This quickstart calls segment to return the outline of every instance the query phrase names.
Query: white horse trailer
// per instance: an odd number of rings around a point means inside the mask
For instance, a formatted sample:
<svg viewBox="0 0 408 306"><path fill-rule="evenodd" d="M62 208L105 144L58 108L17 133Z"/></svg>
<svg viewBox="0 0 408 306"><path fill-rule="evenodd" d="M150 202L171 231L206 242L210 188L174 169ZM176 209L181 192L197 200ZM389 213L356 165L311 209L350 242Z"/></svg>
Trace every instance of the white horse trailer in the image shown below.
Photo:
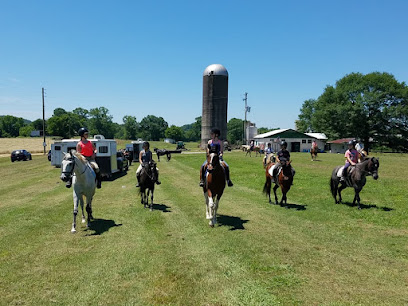
<svg viewBox="0 0 408 306"><path fill-rule="evenodd" d="M97 152L96 155L96 161L100 169L102 176L107 177L111 177L113 173L119 172L117 161L117 144L115 140L111 139L106 139L101 135L94 135L94 139L90 139L91 142L95 144Z"/></svg>
<svg viewBox="0 0 408 306"><path fill-rule="evenodd" d="M76 150L76 146L78 142L78 140L72 139L66 139L59 141L55 141L51 146L51 165L57 167L57 168L61 167L63 157L65 156L63 152L68 153L71 149Z"/></svg>
<svg viewBox="0 0 408 306"><path fill-rule="evenodd" d="M137 140L139 141L132 141L132 143L131 144L127 144L126 147L127 150L132 152L132 161L138 162L139 160L139 154L143 149L143 145L144 141L143 141Z"/></svg>
<svg viewBox="0 0 408 306"><path fill-rule="evenodd" d="M97 151L96 156L96 161L100 169L102 176L107 177L111 177L115 173L119 171L117 161L117 144L115 140L111 139L106 139L101 135L95 135L93 139L89 139L95 146ZM69 152L71 149L76 150L76 146L79 141L78 139L65 139L61 141L57 141L51 145L51 165L57 167L61 167L62 160L64 156L63 152Z"/></svg>

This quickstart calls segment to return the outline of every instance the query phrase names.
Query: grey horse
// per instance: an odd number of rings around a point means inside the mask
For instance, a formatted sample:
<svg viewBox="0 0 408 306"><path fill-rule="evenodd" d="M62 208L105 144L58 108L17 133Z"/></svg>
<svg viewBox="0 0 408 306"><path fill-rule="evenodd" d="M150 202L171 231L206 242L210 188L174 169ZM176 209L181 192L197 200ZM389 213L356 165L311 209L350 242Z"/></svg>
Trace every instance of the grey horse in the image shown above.
<svg viewBox="0 0 408 306"><path fill-rule="evenodd" d="M335 200L335 203L338 204L342 202L341 191L348 187L353 187L355 191L355 195L354 197L353 204L354 206L357 200L358 208L361 209L360 202L360 198L359 194L365 185L366 183L366 176L371 175L375 181L378 179L378 175L379 161L376 157L366 159L360 163L358 163L351 169L353 167L349 167L346 180L342 180L337 174L342 166L338 166L333 170L332 175L330 181L331 192ZM337 194L339 195L339 199L337 201Z"/></svg>

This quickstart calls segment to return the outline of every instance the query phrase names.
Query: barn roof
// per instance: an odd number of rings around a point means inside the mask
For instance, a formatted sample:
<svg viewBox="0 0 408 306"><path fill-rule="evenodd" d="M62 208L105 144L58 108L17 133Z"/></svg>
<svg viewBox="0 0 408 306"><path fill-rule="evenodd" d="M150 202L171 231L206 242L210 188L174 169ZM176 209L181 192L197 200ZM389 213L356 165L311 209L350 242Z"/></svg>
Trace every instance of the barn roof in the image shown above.
<svg viewBox="0 0 408 306"><path fill-rule="evenodd" d="M332 141L327 142L330 143L337 144L341 144L348 143L350 141L356 139L354 138L343 138L341 139L334 140Z"/></svg>
<svg viewBox="0 0 408 306"><path fill-rule="evenodd" d="M304 133L307 135L311 137L315 138L319 140L326 140L328 139L326 135L323 133Z"/></svg>
<svg viewBox="0 0 408 306"><path fill-rule="evenodd" d="M255 136L254 139L274 138L278 137L283 138L315 138L310 136L292 129L277 129L279 130L274 130L266 133L260 134Z"/></svg>

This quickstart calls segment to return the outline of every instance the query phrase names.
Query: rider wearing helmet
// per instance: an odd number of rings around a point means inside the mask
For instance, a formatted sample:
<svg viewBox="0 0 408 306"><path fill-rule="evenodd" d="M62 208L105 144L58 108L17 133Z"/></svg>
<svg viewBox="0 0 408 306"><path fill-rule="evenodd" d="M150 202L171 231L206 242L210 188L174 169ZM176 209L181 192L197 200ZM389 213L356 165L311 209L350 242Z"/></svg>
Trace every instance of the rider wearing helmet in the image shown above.
<svg viewBox="0 0 408 306"><path fill-rule="evenodd" d="M209 154L210 150L215 152L220 155L219 156L220 163L223 168L224 168L226 180L227 180L227 185L232 188L233 184L230 178L230 173L228 164L223 160L223 143L219 139L220 134L220 130L216 128L212 128L211 133L210 132L211 138L208 142L207 152L207 156ZM203 187L205 183L204 181L206 168L207 164L207 160L202 164L200 174L200 182L198 186Z"/></svg>
<svg viewBox="0 0 408 306"><path fill-rule="evenodd" d="M288 150L287 149L287 143L286 141L282 141L281 144L281 149L277 154L277 158L276 156L277 164L275 168L274 166L274 171L278 171L279 168L282 167L283 163L289 162L290 160L290 154ZM292 175L294 176L296 172L295 172L294 168L290 165L289 166L291 167Z"/></svg>
<svg viewBox="0 0 408 306"><path fill-rule="evenodd" d="M99 167L95 160L95 153L97 152L96 148L94 144L88 140L89 135L89 131L85 128L83 127L79 129L78 133L81 138L76 147L76 151L84 156L88 161L95 172L97 180L97 189L101 188L101 176ZM72 180L69 180L66 185L67 188L71 188Z"/></svg>
<svg viewBox="0 0 408 306"><path fill-rule="evenodd" d="M355 144L356 144L355 140L350 140L348 143L348 149L345 153L345 158L346 160L345 165L343 169L343 174L342 178L344 181L347 176L347 170L350 165L355 166L359 159L359 153L355 148Z"/></svg>
<svg viewBox="0 0 408 306"><path fill-rule="evenodd" d="M139 152L139 166L136 172L137 179L138 183L137 183L136 187L140 187L140 177L142 169L142 165L145 163L148 163L152 161L152 153L149 148L150 148L150 146L149 142L145 141L142 146L143 146L143 150ZM157 168L156 167L157 173L157 177L156 184L158 185L162 184L161 183L158 178L159 173L159 169Z"/></svg>

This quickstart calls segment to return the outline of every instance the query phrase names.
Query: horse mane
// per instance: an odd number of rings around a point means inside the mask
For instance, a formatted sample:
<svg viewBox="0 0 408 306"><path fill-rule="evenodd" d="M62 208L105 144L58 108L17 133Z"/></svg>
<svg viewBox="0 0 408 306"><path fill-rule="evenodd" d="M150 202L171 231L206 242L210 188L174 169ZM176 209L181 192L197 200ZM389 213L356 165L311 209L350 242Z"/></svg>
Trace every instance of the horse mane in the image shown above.
<svg viewBox="0 0 408 306"><path fill-rule="evenodd" d="M85 164L87 161L87 160L83 155L79 153L74 150L72 152L73 156L74 155L83 163Z"/></svg>

